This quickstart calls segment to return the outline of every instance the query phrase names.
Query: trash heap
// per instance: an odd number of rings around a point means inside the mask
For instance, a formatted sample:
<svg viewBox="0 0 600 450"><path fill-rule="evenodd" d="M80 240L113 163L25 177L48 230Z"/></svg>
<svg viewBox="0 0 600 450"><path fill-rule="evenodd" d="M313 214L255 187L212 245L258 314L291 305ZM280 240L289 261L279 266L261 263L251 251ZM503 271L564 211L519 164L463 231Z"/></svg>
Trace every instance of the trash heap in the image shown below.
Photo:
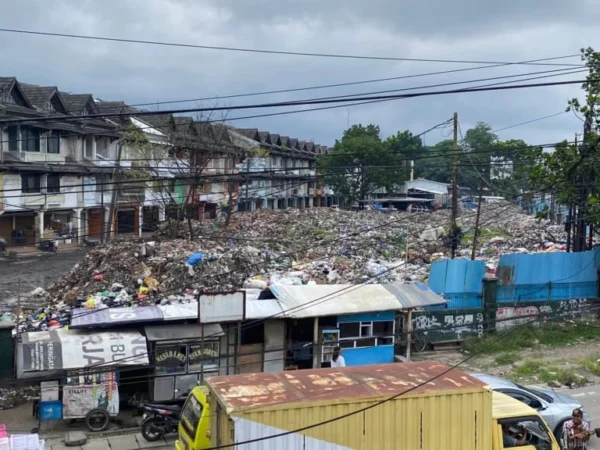
<svg viewBox="0 0 600 450"><path fill-rule="evenodd" d="M449 257L446 236L451 214L447 210L419 213L394 212L390 214L368 211L355 212L322 208L301 210L257 211L233 215L227 228L223 218L212 222L191 222L194 237L191 241L187 222L181 222L175 239L167 236L172 230L159 229L151 241L114 241L91 249L85 258L64 277L37 294L51 307L36 312L29 318L35 323L41 314L59 322L53 326L62 326L70 308L81 307L90 309L121 306L140 307L150 305L192 302L199 290L262 289L273 283L302 284L385 283L410 280L427 281L431 262ZM507 203L496 203L483 206L480 220L481 230L478 239L477 257L485 260L490 270L496 269L499 254L519 252L560 251L565 241L564 229L526 215L518 208ZM466 209L461 212L460 225L464 234L458 250L458 257L470 257L475 213Z"/></svg>

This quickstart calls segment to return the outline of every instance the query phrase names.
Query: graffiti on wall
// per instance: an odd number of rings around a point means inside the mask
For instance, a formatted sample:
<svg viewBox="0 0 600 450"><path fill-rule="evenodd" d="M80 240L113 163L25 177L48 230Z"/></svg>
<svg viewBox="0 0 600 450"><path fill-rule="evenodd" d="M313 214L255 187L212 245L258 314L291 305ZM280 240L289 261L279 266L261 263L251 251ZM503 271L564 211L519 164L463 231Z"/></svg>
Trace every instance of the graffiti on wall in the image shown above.
<svg viewBox="0 0 600 450"><path fill-rule="evenodd" d="M498 307L496 315L497 322L496 329L504 329L509 327L526 323L535 320L536 316L576 315L582 312L589 306L587 299L573 299L571 300L559 301L537 306L531 305L520 307Z"/></svg>
<svg viewBox="0 0 600 450"><path fill-rule="evenodd" d="M456 312L432 313L421 315L413 319L413 330L422 332L428 336L432 335L434 341L438 339L434 336L447 335L456 335L458 339L463 338L465 333L470 333L482 336L484 332L484 317L482 312L465 312L456 311Z"/></svg>

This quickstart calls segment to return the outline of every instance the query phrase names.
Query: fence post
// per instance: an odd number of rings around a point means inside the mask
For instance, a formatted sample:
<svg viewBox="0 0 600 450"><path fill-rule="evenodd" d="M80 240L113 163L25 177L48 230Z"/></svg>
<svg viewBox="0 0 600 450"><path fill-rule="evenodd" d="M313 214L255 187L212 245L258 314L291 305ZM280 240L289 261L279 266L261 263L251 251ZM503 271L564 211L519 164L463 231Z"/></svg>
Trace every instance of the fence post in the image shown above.
<svg viewBox="0 0 600 450"><path fill-rule="evenodd" d="M483 303L484 325L484 331L492 331L496 329L497 300L498 282L498 278L494 277L483 277Z"/></svg>

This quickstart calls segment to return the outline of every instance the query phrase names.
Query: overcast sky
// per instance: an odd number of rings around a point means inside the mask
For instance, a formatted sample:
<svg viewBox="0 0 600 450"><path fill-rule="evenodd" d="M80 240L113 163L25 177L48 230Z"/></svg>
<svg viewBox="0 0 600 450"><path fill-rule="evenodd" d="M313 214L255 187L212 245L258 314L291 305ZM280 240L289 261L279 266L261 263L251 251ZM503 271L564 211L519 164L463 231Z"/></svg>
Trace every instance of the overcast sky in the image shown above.
<svg viewBox="0 0 600 450"><path fill-rule="evenodd" d="M600 2L591 0L535 0L506 2L487 0L343 0L75 0L0 0L0 28L8 28L207 45L292 51L417 58L490 61L521 61L574 54L582 47L594 46L600 36L597 24ZM131 104L208 97L359 81L473 67L478 65L460 64L339 59L243 53L0 33L1 76L16 76L21 81L44 85L56 85L62 90L78 93L91 93L104 100L123 100ZM462 132L483 120L498 129L565 110L567 99L581 94L578 85L519 90L426 97L345 108L231 122L239 127L252 127L330 146L350 123L379 124L385 136L407 128L418 134L458 112ZM553 66L511 66L327 89L202 102L202 106L256 103L370 92L405 88L564 68ZM571 139L581 128L581 122L569 113L498 133L502 139L521 138L533 145ZM447 137L449 130L428 133L425 143L433 143ZM584 74L571 74L529 82L556 81L583 78ZM228 117L275 112L274 109L231 112ZM579 57L551 62L580 64ZM198 102L169 105L164 107L195 107Z"/></svg>

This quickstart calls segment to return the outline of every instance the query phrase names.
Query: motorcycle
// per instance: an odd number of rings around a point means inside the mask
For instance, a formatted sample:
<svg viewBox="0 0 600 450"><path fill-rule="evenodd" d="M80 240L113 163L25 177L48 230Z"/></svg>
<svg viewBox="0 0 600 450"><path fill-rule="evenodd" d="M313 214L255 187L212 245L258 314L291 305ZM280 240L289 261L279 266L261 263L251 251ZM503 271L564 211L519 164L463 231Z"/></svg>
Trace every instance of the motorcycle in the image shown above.
<svg viewBox="0 0 600 450"><path fill-rule="evenodd" d="M44 240L40 241L40 248L42 251L57 252L57 246L55 241L51 240Z"/></svg>
<svg viewBox="0 0 600 450"><path fill-rule="evenodd" d="M178 397L177 402L173 404L139 403L139 408L144 410L142 421L141 435L148 441L153 442L157 441L167 434L173 433L177 433L182 407L187 397L189 390Z"/></svg>

